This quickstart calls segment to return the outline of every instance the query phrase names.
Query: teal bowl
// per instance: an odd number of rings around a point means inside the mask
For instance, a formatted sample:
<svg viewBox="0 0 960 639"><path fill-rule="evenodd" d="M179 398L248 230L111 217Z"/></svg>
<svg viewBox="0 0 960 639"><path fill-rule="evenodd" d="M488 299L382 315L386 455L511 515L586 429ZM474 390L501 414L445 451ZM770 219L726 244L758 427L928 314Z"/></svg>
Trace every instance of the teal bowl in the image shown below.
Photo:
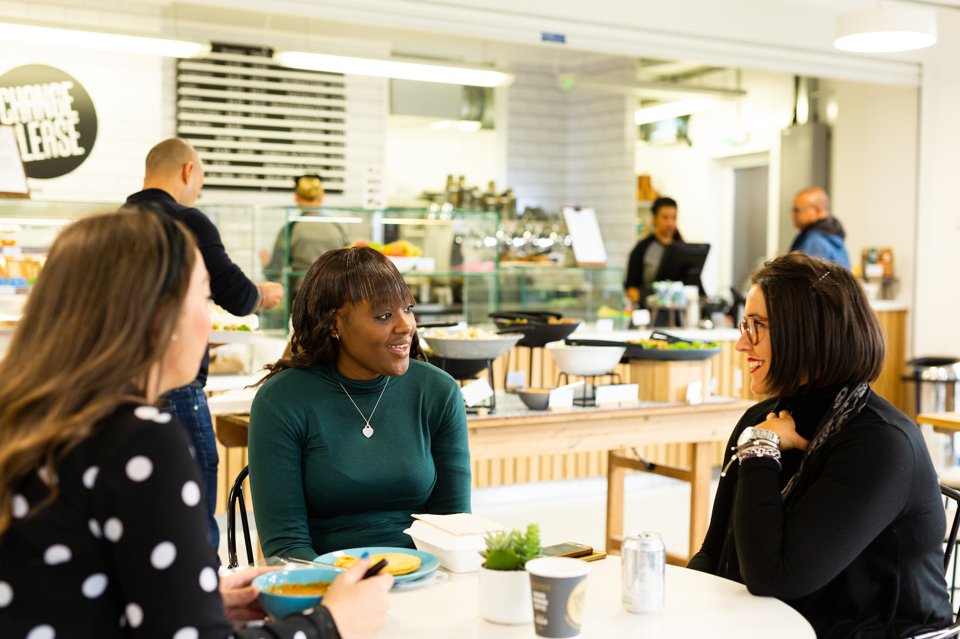
<svg viewBox="0 0 960 639"><path fill-rule="evenodd" d="M264 610L272 617L278 620L293 614L300 613L317 605L323 598L319 595L292 595L269 592L269 588L282 584L302 584L316 582L332 582L343 570L332 567L305 567L301 568L275 571L256 576L252 583L260 590L258 599Z"/></svg>

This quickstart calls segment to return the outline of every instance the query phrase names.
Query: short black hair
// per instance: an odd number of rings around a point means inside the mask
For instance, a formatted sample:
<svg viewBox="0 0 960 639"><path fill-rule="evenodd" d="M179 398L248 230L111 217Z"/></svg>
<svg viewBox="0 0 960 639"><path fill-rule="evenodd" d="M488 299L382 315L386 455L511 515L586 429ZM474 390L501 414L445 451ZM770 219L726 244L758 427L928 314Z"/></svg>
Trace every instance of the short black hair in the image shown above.
<svg viewBox="0 0 960 639"><path fill-rule="evenodd" d="M318 180L322 185L323 181L320 175L316 174L304 174L294 178L294 190L298 187L301 180L305 178L312 178Z"/></svg>
<svg viewBox="0 0 960 639"><path fill-rule="evenodd" d="M766 301L772 354L768 379L771 392L783 396L793 395L804 385L811 389L874 381L879 375L883 365L885 346L880 324L860 284L849 270L837 263L797 252L792 252L766 262L752 277L752 282L760 287Z"/></svg>
<svg viewBox="0 0 960 639"><path fill-rule="evenodd" d="M678 207L677 202L673 198L667 197L657 197L653 203L651 209L654 216L658 213L659 209L665 206L668 206L677 209Z"/></svg>

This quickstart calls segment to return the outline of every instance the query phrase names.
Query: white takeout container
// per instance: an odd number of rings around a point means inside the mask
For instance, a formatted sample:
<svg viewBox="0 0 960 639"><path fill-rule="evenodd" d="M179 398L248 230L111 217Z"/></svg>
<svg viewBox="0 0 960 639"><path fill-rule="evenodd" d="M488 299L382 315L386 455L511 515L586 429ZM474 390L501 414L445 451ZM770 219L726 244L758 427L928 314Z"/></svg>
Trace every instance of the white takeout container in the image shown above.
<svg viewBox="0 0 960 639"><path fill-rule="evenodd" d="M477 571L484 560L480 553L485 547L483 535L453 535L423 521L417 520L407 529L403 531L413 539L417 549L434 555L439 559L441 566L450 571L458 573Z"/></svg>

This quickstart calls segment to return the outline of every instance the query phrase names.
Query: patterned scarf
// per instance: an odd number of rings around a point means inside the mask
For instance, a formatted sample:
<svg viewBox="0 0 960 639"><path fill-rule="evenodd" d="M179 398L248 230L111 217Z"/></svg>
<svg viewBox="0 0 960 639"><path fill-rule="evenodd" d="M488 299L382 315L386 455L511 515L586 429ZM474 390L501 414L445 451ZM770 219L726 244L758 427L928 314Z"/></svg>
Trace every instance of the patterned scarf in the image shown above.
<svg viewBox="0 0 960 639"><path fill-rule="evenodd" d="M866 404L869 394L869 386L865 381L853 386L844 386L835 397L830 411L825 417L820 428L804 453L799 467L781 492L782 498L785 502L796 486L804 471L805 467L813 452L822 447L827 441L841 430L843 426L860 413Z"/></svg>

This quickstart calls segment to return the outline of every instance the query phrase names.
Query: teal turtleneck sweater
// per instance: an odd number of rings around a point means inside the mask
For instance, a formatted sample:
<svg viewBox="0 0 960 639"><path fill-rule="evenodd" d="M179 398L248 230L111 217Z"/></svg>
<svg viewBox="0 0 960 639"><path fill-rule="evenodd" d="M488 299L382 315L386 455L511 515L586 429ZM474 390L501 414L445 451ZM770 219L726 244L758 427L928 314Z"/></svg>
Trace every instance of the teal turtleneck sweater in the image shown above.
<svg viewBox="0 0 960 639"><path fill-rule="evenodd" d="M411 538L402 532L412 523L412 513L445 514L470 511L470 463L465 412L459 387L448 374L427 363L411 359L408 371L400 377L381 377L368 381L349 380L338 373L332 363L305 370L288 368L270 379L259 389L251 409L249 439L249 469L255 515L264 555L310 559L334 550L371 545L413 547ZM342 383L365 416L369 417L386 380L388 385L370 423L375 433L368 439L363 435L364 419L341 388Z"/></svg>

